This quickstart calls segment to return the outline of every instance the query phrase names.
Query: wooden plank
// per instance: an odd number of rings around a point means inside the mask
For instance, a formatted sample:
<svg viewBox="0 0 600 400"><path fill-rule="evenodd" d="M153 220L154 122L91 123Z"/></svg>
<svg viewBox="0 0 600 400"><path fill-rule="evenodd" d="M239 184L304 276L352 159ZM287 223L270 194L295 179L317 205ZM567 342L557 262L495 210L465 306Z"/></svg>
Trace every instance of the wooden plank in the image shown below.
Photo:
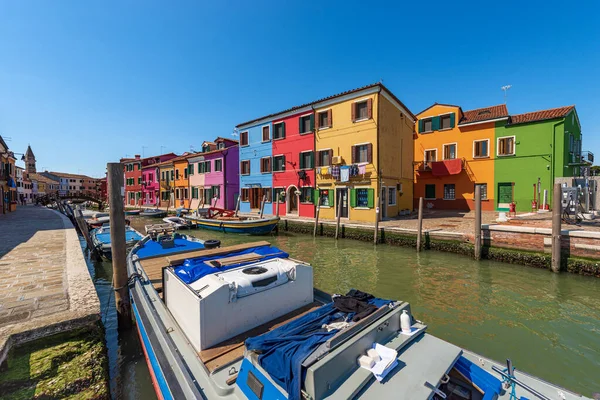
<svg viewBox="0 0 600 400"><path fill-rule="evenodd" d="M212 249L206 249L193 251L185 250L181 252L176 252L170 253L168 257L173 261L182 261L189 258L200 256L210 256L222 254L225 254L229 252L244 250L254 247L272 246L269 242L265 241L256 241L258 242L253 242L223 247ZM153 256L145 257L144 256L143 261L153 259L164 257L164 255L157 255Z"/></svg>

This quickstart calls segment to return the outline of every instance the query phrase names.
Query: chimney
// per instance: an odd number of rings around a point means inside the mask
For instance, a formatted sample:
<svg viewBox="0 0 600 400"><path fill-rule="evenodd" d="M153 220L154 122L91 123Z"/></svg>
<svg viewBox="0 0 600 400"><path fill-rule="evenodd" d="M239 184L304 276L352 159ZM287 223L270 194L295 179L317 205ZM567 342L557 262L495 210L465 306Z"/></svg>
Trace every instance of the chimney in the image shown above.
<svg viewBox="0 0 600 400"><path fill-rule="evenodd" d="M135 159L140 159L140 155L135 155Z"/></svg>

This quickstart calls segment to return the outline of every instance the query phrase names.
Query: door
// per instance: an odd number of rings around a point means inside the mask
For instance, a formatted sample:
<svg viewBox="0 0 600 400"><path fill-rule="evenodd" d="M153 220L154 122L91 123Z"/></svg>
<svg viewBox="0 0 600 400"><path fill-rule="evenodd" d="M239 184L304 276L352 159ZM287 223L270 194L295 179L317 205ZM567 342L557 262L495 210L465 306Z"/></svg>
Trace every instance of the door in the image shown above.
<svg viewBox="0 0 600 400"><path fill-rule="evenodd" d="M381 191L381 199L380 206L381 204L380 214L382 219L387 217L387 201L386 196L387 188L382 186Z"/></svg>
<svg viewBox="0 0 600 400"><path fill-rule="evenodd" d="M498 210L503 211L509 211L509 206L513 201L513 183L498 183L498 195L497 193L498 201Z"/></svg>
<svg viewBox="0 0 600 400"><path fill-rule="evenodd" d="M299 190L294 186L290 186L288 189L288 213L293 214L297 214L298 212L298 195L295 193Z"/></svg>
<svg viewBox="0 0 600 400"><path fill-rule="evenodd" d="M340 209L340 217L343 218L348 218L348 189L346 188L339 188L337 189L336 190L336 202L337 202L336 206L341 208ZM336 212L338 211L336 207Z"/></svg>
<svg viewBox="0 0 600 400"><path fill-rule="evenodd" d="M249 192L249 196L250 204L251 209L258 209L260 208L260 204L262 200L260 194L260 189L258 188L251 188Z"/></svg>

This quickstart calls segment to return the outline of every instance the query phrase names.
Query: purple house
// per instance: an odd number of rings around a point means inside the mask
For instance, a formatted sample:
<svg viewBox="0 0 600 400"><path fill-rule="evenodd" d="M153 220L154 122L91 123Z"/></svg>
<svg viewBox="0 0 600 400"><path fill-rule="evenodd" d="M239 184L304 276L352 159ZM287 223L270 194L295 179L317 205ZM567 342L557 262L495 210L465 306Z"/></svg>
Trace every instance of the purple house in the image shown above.
<svg viewBox="0 0 600 400"><path fill-rule="evenodd" d="M172 159L178 156L174 152L157 156L149 157L142 159L142 188L141 190L142 206L159 206L159 193L160 189L159 178L159 172L156 166L156 164Z"/></svg>
<svg viewBox="0 0 600 400"><path fill-rule="evenodd" d="M239 153L238 144L236 140L219 137L213 142L204 142L202 146L202 152L192 157L188 158L189 168L188 174L191 197L190 208L194 209L204 205L233 210L239 193Z"/></svg>

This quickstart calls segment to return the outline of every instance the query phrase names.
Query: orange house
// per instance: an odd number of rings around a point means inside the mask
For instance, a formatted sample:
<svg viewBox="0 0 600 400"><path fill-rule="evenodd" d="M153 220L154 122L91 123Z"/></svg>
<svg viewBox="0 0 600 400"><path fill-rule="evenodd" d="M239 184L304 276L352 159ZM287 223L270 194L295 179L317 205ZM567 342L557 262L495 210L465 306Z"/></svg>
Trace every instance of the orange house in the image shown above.
<svg viewBox="0 0 600 400"><path fill-rule="evenodd" d="M474 208L473 196L476 184L481 186L482 200L482 209L493 211L495 202L494 181L495 122L508 119L508 112L505 105L501 105L465 111L458 106L436 103L418 114L414 138L414 193L415 207L418 207L419 197L424 197L426 207L433 209L450 209L469 210Z"/></svg>
<svg viewBox="0 0 600 400"><path fill-rule="evenodd" d="M189 173L188 154L181 155L183 156L172 159L174 170L175 206L176 208L180 207L189 208L190 204L190 195L188 173Z"/></svg>

